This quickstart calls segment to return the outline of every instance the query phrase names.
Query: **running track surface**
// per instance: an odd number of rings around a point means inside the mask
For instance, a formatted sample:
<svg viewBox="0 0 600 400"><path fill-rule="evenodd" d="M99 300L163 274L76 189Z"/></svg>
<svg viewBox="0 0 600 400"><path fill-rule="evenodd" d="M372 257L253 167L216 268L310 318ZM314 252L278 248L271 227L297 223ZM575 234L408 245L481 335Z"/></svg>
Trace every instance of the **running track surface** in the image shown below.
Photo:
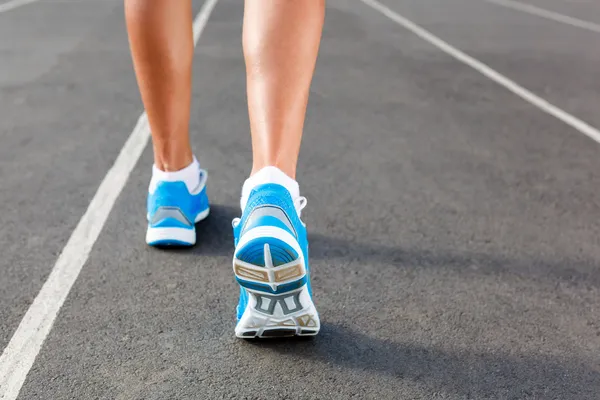
<svg viewBox="0 0 600 400"><path fill-rule="evenodd" d="M161 251L145 246L145 198L152 160L151 147L146 147L112 208L78 276L32 364L9 379L23 379L17 399L598 399L600 388L600 144L405 28L381 11L383 6L407 19L591 127L600 127L600 33L483 0L383 0L375 10L372 0L329 0L321 50L312 89L299 170L300 185L310 204L303 215L309 227L314 291L323 323L322 334L314 340L243 342L232 336L237 292L231 270L232 240L230 220L238 215L239 192L251 164L241 39L242 6L237 0L218 0L198 41L194 66L192 134L196 153L209 174L209 193L213 205L211 217L197 228L200 244L191 250ZM19 341L20 324L143 112L128 52L121 0L56 1L41 0L0 13L0 350ZM600 25L600 5L593 0L527 0L528 4ZM196 14L204 2L194 1Z"/></svg>

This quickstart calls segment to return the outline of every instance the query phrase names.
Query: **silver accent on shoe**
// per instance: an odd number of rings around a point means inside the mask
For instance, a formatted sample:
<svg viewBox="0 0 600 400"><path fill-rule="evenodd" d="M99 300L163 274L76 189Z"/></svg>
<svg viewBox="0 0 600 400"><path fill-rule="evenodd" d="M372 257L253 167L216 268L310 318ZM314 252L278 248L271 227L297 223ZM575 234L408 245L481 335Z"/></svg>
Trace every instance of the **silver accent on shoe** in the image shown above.
<svg viewBox="0 0 600 400"><path fill-rule="evenodd" d="M246 220L244 226L242 230L242 234L246 227L252 224L255 220L266 216L270 216L276 218L286 225L297 238L297 234L288 216L280 207L270 205L266 205L257 207L253 210Z"/></svg>
<svg viewBox="0 0 600 400"><path fill-rule="evenodd" d="M187 218L179 208L175 207L170 207L166 206L164 207L159 207L152 218L150 224L154 225L168 218L174 219L184 224L190 226L195 225L190 221Z"/></svg>

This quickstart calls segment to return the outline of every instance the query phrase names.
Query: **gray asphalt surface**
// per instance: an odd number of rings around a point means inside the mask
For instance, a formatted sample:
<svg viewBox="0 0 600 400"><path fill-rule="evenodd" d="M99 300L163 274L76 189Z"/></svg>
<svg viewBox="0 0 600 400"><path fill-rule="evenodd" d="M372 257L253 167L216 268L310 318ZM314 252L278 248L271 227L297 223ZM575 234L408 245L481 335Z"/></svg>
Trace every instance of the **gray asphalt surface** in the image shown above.
<svg viewBox="0 0 600 400"><path fill-rule="evenodd" d="M232 337L237 293L230 266L233 241L230 220L238 215L239 189L249 170L251 159L240 35L243 7L235 0L219 0L196 50L192 128L195 149L202 165L209 170L209 195L213 204L211 218L198 226L200 244L191 250L161 251L145 246L145 197L153 155L147 148L111 214L21 390L19 399L600 399L600 206L595 192L600 185L600 145L445 54L357 0L330 0L320 56L313 84L299 171L302 192L310 199L304 218L309 226L315 299L323 321L322 334L313 340L246 342ZM6 346L142 111L127 47L121 0L57 2L44 0L0 15L0 247L0 348ZM385 0L385 4L574 115L600 127L599 34L473 0ZM553 2L532 3L593 21L600 23L600 7L592 2Z"/></svg>

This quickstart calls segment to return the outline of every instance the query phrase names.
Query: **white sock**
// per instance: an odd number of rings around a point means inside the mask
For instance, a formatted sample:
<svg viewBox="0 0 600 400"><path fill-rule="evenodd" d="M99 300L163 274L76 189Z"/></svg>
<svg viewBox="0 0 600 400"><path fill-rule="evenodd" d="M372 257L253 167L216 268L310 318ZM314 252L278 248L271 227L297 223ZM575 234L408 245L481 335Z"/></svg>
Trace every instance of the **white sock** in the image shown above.
<svg viewBox="0 0 600 400"><path fill-rule="evenodd" d="M186 167L178 171L172 172L163 171L154 165L152 169L153 171L149 187L149 192L153 194L159 182L165 181L168 182L176 182L180 181L185 183L188 190L191 193L196 190L200 182L200 166L195 156L192 163Z"/></svg>
<svg viewBox="0 0 600 400"><path fill-rule="evenodd" d="M293 200L294 200L300 196L300 192L298 183L278 168L273 166L269 166L263 168L244 182L241 196L240 205L243 212L251 192L257 186L264 184L272 183L280 185L286 188L290 193Z"/></svg>

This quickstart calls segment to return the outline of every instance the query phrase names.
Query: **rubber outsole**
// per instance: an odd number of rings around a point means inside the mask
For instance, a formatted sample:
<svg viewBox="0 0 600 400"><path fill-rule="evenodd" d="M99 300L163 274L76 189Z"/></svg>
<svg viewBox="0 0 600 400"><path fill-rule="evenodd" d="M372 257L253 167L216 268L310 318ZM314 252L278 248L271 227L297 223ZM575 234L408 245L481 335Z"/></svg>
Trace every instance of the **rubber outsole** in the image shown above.
<svg viewBox="0 0 600 400"><path fill-rule="evenodd" d="M261 295L257 293L249 292L249 302L241 318L238 322L235 329L235 335L239 338L247 339L298 336L314 336L318 334L320 329L320 318L309 295L305 286L298 291L282 295L278 298L270 301L277 301L277 305L269 309L262 308L257 300ZM288 307L279 305L286 302L285 298L289 298L295 296L298 298L298 308L291 312Z"/></svg>
<svg viewBox="0 0 600 400"><path fill-rule="evenodd" d="M263 227L253 229L260 229L259 234L253 234L252 230L247 233L251 239L242 240L236 249L233 266L236 279L248 295L248 302L244 311L235 328L235 335L240 338L248 339L261 338L275 338L297 336L316 336L320 329L320 320L306 283L308 278L305 262L297 242L290 243L291 235L279 228ZM272 249L273 244L277 244L277 249ZM248 261L258 261L258 265Z"/></svg>

